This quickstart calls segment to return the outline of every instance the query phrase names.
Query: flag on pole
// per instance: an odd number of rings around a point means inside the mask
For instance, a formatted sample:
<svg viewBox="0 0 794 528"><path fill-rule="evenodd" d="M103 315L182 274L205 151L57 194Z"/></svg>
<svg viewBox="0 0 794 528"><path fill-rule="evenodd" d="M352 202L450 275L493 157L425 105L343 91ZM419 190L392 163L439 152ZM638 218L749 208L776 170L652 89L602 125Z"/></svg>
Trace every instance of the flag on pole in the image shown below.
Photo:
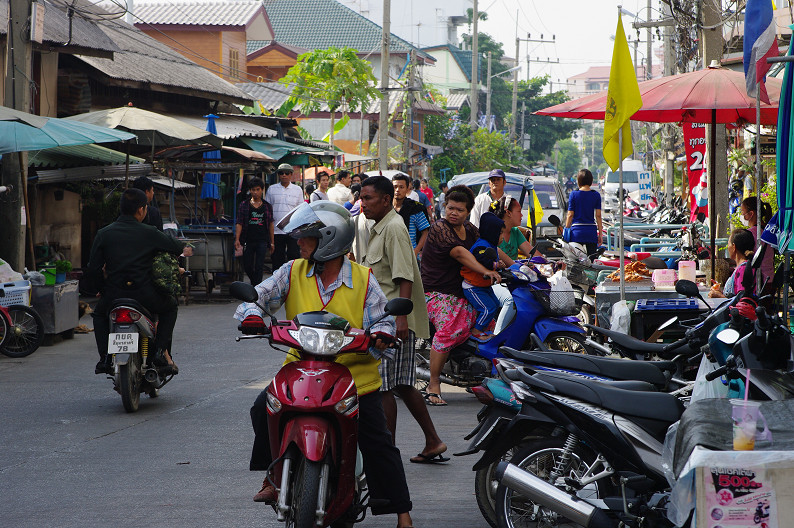
<svg viewBox="0 0 794 528"><path fill-rule="evenodd" d="M642 107L642 102L637 80L621 18L620 13L615 37L605 113L603 144L603 151L604 159L613 171L617 171L621 160L633 153L631 137L630 117ZM623 149L620 153L618 134L623 129Z"/></svg>
<svg viewBox="0 0 794 528"><path fill-rule="evenodd" d="M770 57L777 57L779 53L776 36L776 28L773 16L773 8L771 0L747 0L745 11L744 30L743 59L747 94L752 97L758 96L762 102L769 104L770 102L764 82L766 74L770 67L766 60Z"/></svg>

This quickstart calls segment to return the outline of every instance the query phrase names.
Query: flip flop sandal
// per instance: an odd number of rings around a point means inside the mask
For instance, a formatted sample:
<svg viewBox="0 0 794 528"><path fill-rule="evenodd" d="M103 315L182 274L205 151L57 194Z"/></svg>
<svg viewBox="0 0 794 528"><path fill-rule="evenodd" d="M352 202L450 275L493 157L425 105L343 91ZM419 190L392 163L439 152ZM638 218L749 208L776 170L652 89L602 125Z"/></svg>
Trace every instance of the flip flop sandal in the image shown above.
<svg viewBox="0 0 794 528"><path fill-rule="evenodd" d="M416 456L409 459L410 462L420 464L435 464L447 462L451 459L449 457L445 457L440 453L433 455L426 455L422 453L418 453Z"/></svg>
<svg viewBox="0 0 794 528"><path fill-rule="evenodd" d="M432 406L447 406L448 404L441 398L440 394L428 392L424 394L424 398L426 401L427 405ZM439 402L433 402L429 399L432 397L436 398L442 401Z"/></svg>

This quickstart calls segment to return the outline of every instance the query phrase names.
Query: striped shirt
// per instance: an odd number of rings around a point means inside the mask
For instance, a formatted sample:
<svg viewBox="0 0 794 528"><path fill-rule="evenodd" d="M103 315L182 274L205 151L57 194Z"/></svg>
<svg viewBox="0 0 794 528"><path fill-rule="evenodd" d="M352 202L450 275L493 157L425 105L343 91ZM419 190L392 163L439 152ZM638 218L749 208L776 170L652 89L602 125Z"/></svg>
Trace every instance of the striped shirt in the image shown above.
<svg viewBox="0 0 794 528"><path fill-rule="evenodd" d="M419 203L406 197L398 213L403 219L408 230L413 248L416 248L421 232L431 228L425 212Z"/></svg>
<svg viewBox="0 0 794 528"><path fill-rule="evenodd" d="M274 314L285 301L289 292L291 268L294 261L290 261L281 266L268 278L255 287L259 297L258 302L269 309ZM364 329L368 328L372 322L383 314L387 300L377 281L373 278L368 283L364 306L363 319ZM352 265L345 256L342 267L338 278L326 288L319 276L315 274L315 266L311 267L307 277L315 277L319 293L324 304L329 303L336 289L344 286L353 289ZM261 310L253 303L242 303L236 309L234 318L240 321L251 315L262 316ZM372 327L371 332L383 332L393 336L396 329L394 317L388 316ZM385 353L370 346L370 353L378 359Z"/></svg>

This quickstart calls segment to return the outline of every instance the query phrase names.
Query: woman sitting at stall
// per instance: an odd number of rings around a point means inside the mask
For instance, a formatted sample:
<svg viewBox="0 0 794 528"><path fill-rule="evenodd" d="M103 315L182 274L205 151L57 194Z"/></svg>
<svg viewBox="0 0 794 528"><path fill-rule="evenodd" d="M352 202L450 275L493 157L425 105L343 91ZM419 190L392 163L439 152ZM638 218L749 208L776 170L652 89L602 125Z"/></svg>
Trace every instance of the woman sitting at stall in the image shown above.
<svg viewBox="0 0 794 528"><path fill-rule="evenodd" d="M495 281L499 281L499 274L480 265L469 250L479 237L478 230L466 219L474 204L474 195L468 187L460 185L451 188L446 194L445 210L446 217L437 221L430 227L421 262L421 273L430 321L435 326L430 355L430 378L426 398L428 405L447 405L440 395L440 375L447 358L447 353L469 337L476 318L476 313L464 296L460 275L462 265Z"/></svg>
<svg viewBox="0 0 794 528"><path fill-rule="evenodd" d="M727 247L731 259L736 263L736 267L733 273L727 281L723 289L720 291L720 283L714 282L709 293L709 297L714 298L718 298L733 297L742 291L755 292L755 282L750 264L750 260L754 252L755 242L752 233L746 229L735 229L731 234Z"/></svg>
<svg viewBox="0 0 794 528"><path fill-rule="evenodd" d="M761 214L760 221L757 213L758 201L754 195L743 200L740 206L741 216L748 229L752 234L755 241L755 245L754 249L758 249L759 235L762 233L772 217L772 211L770 206L762 200L761 205ZM772 247L767 247L765 252L759 269L761 273L761 284L768 280L769 281L763 294L772 293L773 287L771 283L774 276L774 256L775 252Z"/></svg>

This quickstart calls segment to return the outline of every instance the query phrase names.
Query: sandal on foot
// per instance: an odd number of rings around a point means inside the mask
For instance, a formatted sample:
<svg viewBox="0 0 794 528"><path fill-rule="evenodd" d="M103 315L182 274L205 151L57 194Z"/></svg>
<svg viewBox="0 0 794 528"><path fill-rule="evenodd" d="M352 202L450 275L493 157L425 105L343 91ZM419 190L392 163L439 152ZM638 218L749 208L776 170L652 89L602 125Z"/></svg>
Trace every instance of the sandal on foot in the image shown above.
<svg viewBox="0 0 794 528"><path fill-rule="evenodd" d="M430 392L424 393L424 398L426 401L427 405L432 406L444 406L449 405L441 398L440 394ZM429 399L432 398L437 398L440 402L434 402Z"/></svg>
<svg viewBox="0 0 794 528"><path fill-rule="evenodd" d="M447 462L451 459L448 457L444 457L442 453L438 453L431 455L427 455L422 453L418 453L417 455L409 459L410 462L420 464L435 464Z"/></svg>

